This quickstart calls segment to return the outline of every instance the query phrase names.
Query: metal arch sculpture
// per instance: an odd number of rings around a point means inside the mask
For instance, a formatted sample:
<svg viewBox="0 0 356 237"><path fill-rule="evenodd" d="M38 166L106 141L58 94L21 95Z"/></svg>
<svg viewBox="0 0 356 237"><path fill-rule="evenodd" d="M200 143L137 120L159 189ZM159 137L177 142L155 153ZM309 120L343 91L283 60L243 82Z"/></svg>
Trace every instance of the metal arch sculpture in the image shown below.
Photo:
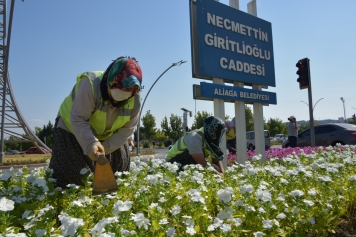
<svg viewBox="0 0 356 237"><path fill-rule="evenodd" d="M0 130L1 132L0 163L3 163L4 149L4 143L9 141L4 139L4 134L11 135L20 139L15 142L32 142L35 146L39 148L39 144L51 152L47 145L40 140L31 130L21 113L14 96L11 85L8 67L8 59L10 44L12 22L15 0L11 1L9 20L9 24L7 26L7 17L6 13L7 11L6 0L0 0L0 84L2 92L0 93L1 107L0 116L1 114L1 126ZM24 130L25 134L19 132Z"/></svg>

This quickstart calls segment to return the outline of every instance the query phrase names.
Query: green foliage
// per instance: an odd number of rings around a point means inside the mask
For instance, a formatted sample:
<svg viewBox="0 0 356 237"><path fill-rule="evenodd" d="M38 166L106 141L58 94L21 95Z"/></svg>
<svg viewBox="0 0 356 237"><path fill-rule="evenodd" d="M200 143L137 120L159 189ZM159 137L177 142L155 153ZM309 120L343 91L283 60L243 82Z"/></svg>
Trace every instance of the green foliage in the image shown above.
<svg viewBox="0 0 356 237"><path fill-rule="evenodd" d="M183 130L183 122L180 116L172 114L171 113L170 119L170 123L169 121L171 131L168 137L174 141L176 141L179 137L179 136Z"/></svg>
<svg viewBox="0 0 356 237"><path fill-rule="evenodd" d="M252 112L251 108L246 105L245 106L245 113L246 127L246 131L254 131L254 116Z"/></svg>
<svg viewBox="0 0 356 237"><path fill-rule="evenodd" d="M283 121L278 118L272 119L274 118L270 118L266 124L267 130L269 130L271 138L272 137L273 137L277 134L282 134L286 135L288 134L288 130L287 126Z"/></svg>
<svg viewBox="0 0 356 237"><path fill-rule="evenodd" d="M165 116L162 122L161 123L161 127L164 134L169 137L172 130L170 126L169 125L167 117Z"/></svg>
<svg viewBox="0 0 356 237"><path fill-rule="evenodd" d="M35 133L38 138L49 147L52 148L53 144L53 133L54 125L53 125L50 120L47 125L47 127L45 124L41 130L39 127L35 127Z"/></svg>
<svg viewBox="0 0 356 237"><path fill-rule="evenodd" d="M155 118L150 112L150 110L149 109L146 113L146 115L142 117L143 128L142 129L142 134L143 134L145 138L150 140L155 136L156 130L155 125L156 127ZM140 131L141 133L141 130Z"/></svg>
<svg viewBox="0 0 356 237"><path fill-rule="evenodd" d="M149 142L144 142L143 147L144 148L150 148L150 146Z"/></svg>
<svg viewBox="0 0 356 237"><path fill-rule="evenodd" d="M213 114L210 114L206 111L201 111L203 112L198 111L194 121L191 128L192 130L197 129L201 129L199 128L203 127L204 122L205 118L212 115Z"/></svg>

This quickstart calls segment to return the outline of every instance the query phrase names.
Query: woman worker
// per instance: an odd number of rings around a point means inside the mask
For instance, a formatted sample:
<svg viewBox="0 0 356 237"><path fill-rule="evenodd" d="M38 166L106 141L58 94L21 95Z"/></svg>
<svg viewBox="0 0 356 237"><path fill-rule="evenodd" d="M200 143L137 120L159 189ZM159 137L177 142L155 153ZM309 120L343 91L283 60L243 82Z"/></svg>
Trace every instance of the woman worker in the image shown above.
<svg viewBox="0 0 356 237"><path fill-rule="evenodd" d="M224 122L219 118L212 116L208 116L210 117L205 118L203 127L199 129L189 132L179 139L169 151L166 157L166 161L173 163L175 162L181 164L183 168L185 165L194 164L201 164L205 168L208 162L212 164L215 169L215 173L220 174L224 173L224 169L221 161L222 161L225 155L219 147L222 141L222 139L226 131L226 127Z"/></svg>
<svg viewBox="0 0 356 237"><path fill-rule="evenodd" d="M104 71L83 72L77 76L76 83L69 95L65 98L60 107L58 115L55 122L52 155L49 168L53 169L53 177L56 181L56 186L64 188L69 184L73 184L82 185L82 174L79 172L85 167L94 173L94 163L97 159L96 153L105 154L114 172L119 171L128 171L130 163L130 154L128 144L128 139L133 133L134 129L138 123L139 114L141 103L141 99L139 94L142 82L142 72L138 63L135 58L125 57L119 57L109 65L109 67Z"/></svg>

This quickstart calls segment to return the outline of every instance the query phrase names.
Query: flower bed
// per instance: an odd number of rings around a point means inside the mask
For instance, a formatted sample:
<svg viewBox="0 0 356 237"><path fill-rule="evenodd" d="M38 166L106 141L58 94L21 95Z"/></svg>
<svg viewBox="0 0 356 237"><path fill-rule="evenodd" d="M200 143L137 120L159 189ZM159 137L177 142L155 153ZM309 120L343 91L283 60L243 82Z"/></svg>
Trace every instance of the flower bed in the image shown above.
<svg viewBox="0 0 356 237"><path fill-rule="evenodd" d="M259 165L259 156L251 155L251 159L243 165L234 163L230 160L230 166L223 177L213 174L211 166L205 170L200 166L190 166L184 171L177 174L178 166L152 158L145 162L138 160L132 161L130 172L116 173L119 191L110 195L92 196L91 191L92 174L83 169L85 187L71 185L64 191L54 187L54 180L50 178L51 170L47 168L42 168L31 171L26 167L19 170L0 172L0 232L0 236L59 236L242 236L307 236L308 232L318 236L325 235L336 227L340 216L352 216L354 211L353 207L356 203L356 165L355 146L338 146L336 147L296 149L290 152L284 151L284 158L273 152L264 165Z"/></svg>

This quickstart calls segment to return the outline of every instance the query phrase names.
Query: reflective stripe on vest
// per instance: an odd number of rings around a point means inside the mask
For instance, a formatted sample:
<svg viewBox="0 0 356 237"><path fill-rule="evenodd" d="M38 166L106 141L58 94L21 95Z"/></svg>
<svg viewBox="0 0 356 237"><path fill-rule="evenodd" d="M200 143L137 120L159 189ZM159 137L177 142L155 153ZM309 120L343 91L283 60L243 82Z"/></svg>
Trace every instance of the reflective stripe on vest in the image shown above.
<svg viewBox="0 0 356 237"><path fill-rule="evenodd" d="M95 104L95 111L91 116L89 122L94 135L100 140L105 140L111 136L115 132L120 128L124 126L130 119L135 103L140 103L135 100L139 100L139 96L135 96L129 99L127 103L123 107L119 108L119 116L115 120L110 128L107 128L106 121L106 112L111 105L110 101L103 101L101 95L100 88L100 84L104 71L98 71L94 72L86 72L81 74L77 76L76 84L73 88L70 94L64 100L60 107L60 114L62 118L69 130L73 133L72 127L70 123L70 111L72 107L73 102L78 91L79 85L83 78L89 78L92 88Z"/></svg>

